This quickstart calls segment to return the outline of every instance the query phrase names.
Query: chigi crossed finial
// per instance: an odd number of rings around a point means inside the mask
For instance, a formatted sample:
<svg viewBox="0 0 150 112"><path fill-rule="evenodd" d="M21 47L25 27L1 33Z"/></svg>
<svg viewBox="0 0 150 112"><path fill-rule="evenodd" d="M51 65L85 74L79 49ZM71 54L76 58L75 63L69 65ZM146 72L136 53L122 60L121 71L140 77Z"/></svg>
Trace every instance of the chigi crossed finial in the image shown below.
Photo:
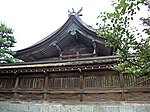
<svg viewBox="0 0 150 112"><path fill-rule="evenodd" d="M72 8L72 12L69 10L68 9L69 15L69 16L74 15L78 16L82 16L83 15L79 13L83 10L83 7L81 7L81 9L77 12L74 11L74 8Z"/></svg>

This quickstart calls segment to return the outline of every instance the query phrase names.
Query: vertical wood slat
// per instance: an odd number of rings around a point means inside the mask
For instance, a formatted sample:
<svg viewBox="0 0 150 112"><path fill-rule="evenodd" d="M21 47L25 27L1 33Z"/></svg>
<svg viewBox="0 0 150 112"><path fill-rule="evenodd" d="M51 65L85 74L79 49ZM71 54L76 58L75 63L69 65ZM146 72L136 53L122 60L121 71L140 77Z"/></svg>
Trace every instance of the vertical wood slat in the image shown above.
<svg viewBox="0 0 150 112"><path fill-rule="evenodd" d="M86 94L84 93L83 92L84 89L89 90L101 88L108 87L113 87L112 85L116 86L121 88L122 92L116 92L115 94L121 93L121 100L126 100L128 97L128 93L124 91L127 84L128 86L126 87L133 87L137 85L138 86L137 84L140 84L140 86L148 86L146 85L150 84L150 80L146 77L137 78L131 74L127 74L107 75L100 76L91 74L90 76L82 73L81 73L77 75L79 76L68 76L65 74L64 76L62 75L56 77L50 78L51 77L47 74L46 73L43 79L43 74L40 76L36 77L32 77L26 76L28 77L16 76L14 78L13 85L12 84L12 78L7 77L2 77L0 80L1 81L4 83L4 87L7 88L10 86L8 85L14 86L10 88L14 88L14 91L10 94L12 95L16 98L20 94L15 88L19 90L19 84L17 83L21 82L23 88L21 89L34 89L41 92L41 88L43 89L43 92L38 95L41 95L44 100L47 100L48 96L47 95L49 94L47 88L48 90L48 84L54 88L55 89L56 87L56 90L63 89L61 90L79 88L81 89L75 89L79 92L74 94L76 94L80 96L80 101L82 101L86 99ZM36 94L35 97L33 92L32 94L30 91L29 96L31 93L36 99ZM63 93L67 96L69 94L67 93ZM52 83L52 82L55 78L56 80ZM2 84L0 81L0 85L2 86ZM131 91L131 94L134 94L134 92L132 93ZM52 84L56 86L52 86ZM9 97L12 98L14 98L13 97ZM52 75L50 76L52 77ZM3 78L3 80L1 79ZM33 83L34 81L34 85ZM40 90L38 90L39 88ZM11 93L7 93L9 94ZM104 86L101 86L102 85Z"/></svg>
<svg viewBox="0 0 150 112"><path fill-rule="evenodd" d="M48 98L48 96L46 92L48 91L48 75L49 74L45 73L44 86L44 92L45 90L44 96L44 100L47 100Z"/></svg>
<svg viewBox="0 0 150 112"><path fill-rule="evenodd" d="M14 95L14 99L17 99L18 95L17 92L19 81L19 77L17 75L14 87L14 92L15 90Z"/></svg>
<svg viewBox="0 0 150 112"><path fill-rule="evenodd" d="M120 84L121 89L122 87L121 100L125 101L124 100L126 99L124 89L124 80L123 73L119 73L120 82L119 80Z"/></svg>
<svg viewBox="0 0 150 112"><path fill-rule="evenodd" d="M17 75L14 88L15 89L19 88L18 87L19 81L19 77Z"/></svg>
<svg viewBox="0 0 150 112"><path fill-rule="evenodd" d="M85 88L82 86L84 85L83 82L84 78L83 80L83 76L84 75L80 74L80 89L81 89ZM84 94L80 93L80 100L82 103L83 99L83 95Z"/></svg>

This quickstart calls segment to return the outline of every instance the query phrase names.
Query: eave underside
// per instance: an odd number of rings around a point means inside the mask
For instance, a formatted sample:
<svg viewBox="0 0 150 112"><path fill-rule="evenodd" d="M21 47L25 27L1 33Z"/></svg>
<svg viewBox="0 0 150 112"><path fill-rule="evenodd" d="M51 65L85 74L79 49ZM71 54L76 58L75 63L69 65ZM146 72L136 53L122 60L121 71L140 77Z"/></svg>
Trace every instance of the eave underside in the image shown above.
<svg viewBox="0 0 150 112"><path fill-rule="evenodd" d="M112 51L112 49L108 47L105 47L104 42L102 41L97 40L91 37L87 34L79 31L75 31L75 34L72 34L71 30L70 32L63 34L61 38L53 41L48 44L42 46L42 47L35 49L31 49L33 50L26 52L28 53L18 55L18 58L23 59L25 61L41 61L55 59L61 59L60 55L64 55L62 54L61 54L66 47L68 47L76 41L81 42L88 48L92 49L92 53L90 50L89 52L91 52L91 56L92 57L95 56L93 53L93 56L92 55L92 54L96 49L96 57L97 56L104 56L111 55ZM96 48L94 48L93 43L95 44ZM77 58L79 57L75 56L73 57ZM80 55L82 52L79 54ZM76 54L71 54L74 55ZM82 59L82 56L81 57Z"/></svg>
<svg viewBox="0 0 150 112"><path fill-rule="evenodd" d="M71 15L64 25L57 30L53 33L48 36L35 44L32 46L22 50L17 51L16 57L21 59L27 62L53 60L63 59L64 57L69 59L70 57L73 58L78 58L98 56L107 56L112 55L113 49L108 47L105 47L105 43L106 39L98 37L96 31L89 27L84 23L82 22L80 18L75 16L76 15ZM69 56L64 56L62 52L63 52L64 49L74 43L74 41L78 41L77 40L82 42L86 47L89 51L89 53L87 54L81 54L80 52L76 51L76 54L72 54ZM92 48L92 52L91 50ZM79 55L81 56L78 56Z"/></svg>

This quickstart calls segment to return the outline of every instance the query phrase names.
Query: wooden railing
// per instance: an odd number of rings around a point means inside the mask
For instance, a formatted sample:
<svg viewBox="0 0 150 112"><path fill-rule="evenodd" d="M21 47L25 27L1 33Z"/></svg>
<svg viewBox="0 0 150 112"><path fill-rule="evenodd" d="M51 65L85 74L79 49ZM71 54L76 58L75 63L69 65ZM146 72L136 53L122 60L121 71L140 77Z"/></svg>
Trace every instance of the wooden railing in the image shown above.
<svg viewBox="0 0 150 112"><path fill-rule="evenodd" d="M11 74L6 74L2 76L1 74L0 79L0 99L3 100L40 100L61 101L66 101L70 100L75 101L121 101L125 100L130 101L150 101L150 77L136 77L135 75L129 74L123 74L112 71L96 71L94 72L90 71L86 71L84 72L75 72L53 73L45 73Z"/></svg>

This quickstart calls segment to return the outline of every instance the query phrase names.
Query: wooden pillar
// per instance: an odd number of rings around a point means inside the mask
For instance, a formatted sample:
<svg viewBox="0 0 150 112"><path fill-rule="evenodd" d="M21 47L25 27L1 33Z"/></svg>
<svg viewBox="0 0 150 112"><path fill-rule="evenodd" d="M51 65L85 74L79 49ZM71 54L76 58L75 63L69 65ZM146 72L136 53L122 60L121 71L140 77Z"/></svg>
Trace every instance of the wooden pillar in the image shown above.
<svg viewBox="0 0 150 112"><path fill-rule="evenodd" d="M83 92L82 94L84 82L83 76L83 73L80 72L80 100L82 103L83 99Z"/></svg>
<svg viewBox="0 0 150 112"><path fill-rule="evenodd" d="M59 57L61 61L62 58L62 51L60 47L60 46L55 43L52 45L55 46L57 48L59 52Z"/></svg>
<svg viewBox="0 0 150 112"><path fill-rule="evenodd" d="M124 89L124 80L123 73L119 73L120 82L120 86L122 90L121 96L121 100L125 101L124 100L126 99Z"/></svg>
<svg viewBox="0 0 150 112"><path fill-rule="evenodd" d="M45 73L44 86L44 100L47 100L48 98L47 94L48 90L48 75L45 71L44 73Z"/></svg>
<svg viewBox="0 0 150 112"><path fill-rule="evenodd" d="M97 55L97 51L96 46L97 48L95 40L92 40L92 44L94 49L93 50L93 55L96 56Z"/></svg>
<svg viewBox="0 0 150 112"><path fill-rule="evenodd" d="M14 74L16 74L16 78L14 88L13 92L14 90L14 99L17 99L18 97L17 91L19 82L19 77L17 73Z"/></svg>

